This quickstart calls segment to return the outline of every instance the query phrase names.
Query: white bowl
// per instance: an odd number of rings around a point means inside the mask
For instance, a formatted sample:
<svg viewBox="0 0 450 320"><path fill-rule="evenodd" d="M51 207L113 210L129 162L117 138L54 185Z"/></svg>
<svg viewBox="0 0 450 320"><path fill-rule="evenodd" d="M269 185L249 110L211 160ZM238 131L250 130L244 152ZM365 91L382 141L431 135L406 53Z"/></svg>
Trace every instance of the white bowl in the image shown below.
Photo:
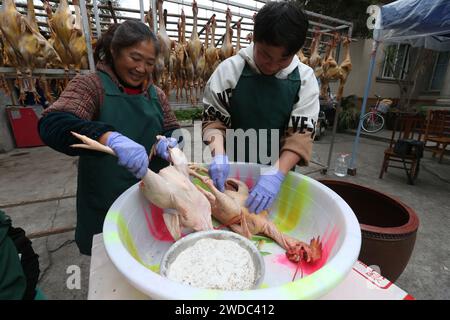
<svg viewBox="0 0 450 320"><path fill-rule="evenodd" d="M254 266L254 281L252 289L256 289L260 287L264 278L265 269L263 257L258 249L252 241L234 232L223 230L210 230L206 231L203 231L192 233L176 241L163 256L160 266L160 275L167 277L167 273L171 263L173 263L180 253L192 246L199 240L204 239L229 240L234 242L249 253Z"/></svg>
<svg viewBox="0 0 450 320"><path fill-rule="evenodd" d="M159 274L161 259L174 242L166 228L161 214L162 210L149 203L140 192L138 183L125 191L112 205L105 219L103 230L103 235L107 253L116 267L133 286L154 299L285 299L315 299L324 295L337 286L351 270L359 254L361 243L361 233L359 224L352 210L342 198L326 186L308 177L291 171L283 183L279 196L270 213L270 218L281 231L307 243L314 237L320 236L323 244L323 252L322 259L311 265L303 265L302 269L304 277L300 278L301 271L298 271L295 281L292 281L297 265L287 260L284 249L268 239L257 237L252 238L261 245L260 240L265 239L264 244L259 247L265 263L265 274L261 286L257 289L242 291L234 291L203 289L193 287L167 279ZM230 176L245 182L251 187L258 179L261 166L255 164L231 163Z"/></svg>

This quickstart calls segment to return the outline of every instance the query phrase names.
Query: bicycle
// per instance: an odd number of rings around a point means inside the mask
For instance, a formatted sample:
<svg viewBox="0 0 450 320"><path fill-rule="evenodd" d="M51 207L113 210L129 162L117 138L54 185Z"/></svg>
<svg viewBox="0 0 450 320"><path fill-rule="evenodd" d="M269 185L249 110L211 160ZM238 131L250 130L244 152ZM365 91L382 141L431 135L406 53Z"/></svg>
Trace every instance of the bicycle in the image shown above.
<svg viewBox="0 0 450 320"><path fill-rule="evenodd" d="M362 118L362 129L369 133L374 133L378 132L383 129L385 122L383 115L384 112L385 114L392 103L392 101L388 99L381 99L381 96L375 95L377 101L375 105L371 107L369 112L365 114Z"/></svg>

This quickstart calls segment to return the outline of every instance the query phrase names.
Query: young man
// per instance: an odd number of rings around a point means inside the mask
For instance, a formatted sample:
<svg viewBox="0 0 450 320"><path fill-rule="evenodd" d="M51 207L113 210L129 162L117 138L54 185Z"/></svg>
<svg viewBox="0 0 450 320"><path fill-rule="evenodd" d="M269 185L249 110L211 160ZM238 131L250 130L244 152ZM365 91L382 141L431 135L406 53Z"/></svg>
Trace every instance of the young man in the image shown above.
<svg viewBox="0 0 450 320"><path fill-rule="evenodd" d="M220 64L207 83L204 94L203 133L205 142L209 144L213 157L209 172L217 188L223 191L225 181L229 172L229 155L233 155L233 161L255 162L272 165L269 171L262 173L258 181L251 191L246 203L250 211L258 213L266 209L270 208L279 191L286 174L297 164L307 165L311 156L314 131L319 111L319 89L313 70L306 65L301 63L296 54L304 44L308 27L308 20L303 11L291 2L270 2L260 9L255 18L254 31L254 43ZM240 150L238 142L234 144L234 150L225 150L225 145L230 145L227 139L244 140L244 157L235 157ZM274 147L279 157L272 153L267 154L276 161L263 162L261 157ZM251 143L245 136L249 136L256 131L258 137Z"/></svg>

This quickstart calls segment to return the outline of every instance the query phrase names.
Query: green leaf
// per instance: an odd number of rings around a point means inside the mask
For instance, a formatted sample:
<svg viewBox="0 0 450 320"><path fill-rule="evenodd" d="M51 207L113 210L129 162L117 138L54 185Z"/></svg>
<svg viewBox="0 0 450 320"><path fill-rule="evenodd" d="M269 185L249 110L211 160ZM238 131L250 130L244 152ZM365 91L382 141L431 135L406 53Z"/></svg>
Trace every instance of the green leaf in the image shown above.
<svg viewBox="0 0 450 320"><path fill-rule="evenodd" d="M261 240L266 242L267 243L274 243L274 240L270 238L263 236L254 235L253 237L252 235L252 241L261 241Z"/></svg>
<svg viewBox="0 0 450 320"><path fill-rule="evenodd" d="M199 179L197 178L193 178L192 183L193 181L194 185L198 185L199 186L203 189L207 191L211 192L210 188Z"/></svg>
<svg viewBox="0 0 450 320"><path fill-rule="evenodd" d="M270 255L273 253L269 252L261 251L260 252L262 256Z"/></svg>

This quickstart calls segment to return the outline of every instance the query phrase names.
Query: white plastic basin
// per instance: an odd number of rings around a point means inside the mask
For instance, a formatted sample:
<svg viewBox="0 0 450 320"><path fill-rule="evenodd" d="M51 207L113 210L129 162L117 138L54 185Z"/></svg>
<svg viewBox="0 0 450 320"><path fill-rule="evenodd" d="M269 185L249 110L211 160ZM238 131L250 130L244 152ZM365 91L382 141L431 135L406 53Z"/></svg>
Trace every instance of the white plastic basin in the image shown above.
<svg viewBox="0 0 450 320"><path fill-rule="evenodd" d="M108 254L115 266L133 286L154 299L316 299L327 293L338 285L351 270L359 254L361 243L361 233L359 224L353 212L343 199L330 189L315 180L297 173L290 172L283 184L279 196L270 213L270 217L280 230L307 243L314 237L320 236L323 244L322 260L310 265L302 264L303 278L299 269L296 279L292 281L297 265L287 260L284 250L275 243L266 238L259 248L264 257L266 273L260 289L244 291L227 291L200 289L169 280L159 274L159 265L164 254L174 242L166 228L161 215L162 211L148 202L141 193L137 184L125 191L112 205L105 219L103 230L104 243ZM230 177L237 178L247 183L250 188L258 179L260 166L255 164L232 163ZM253 237L254 242L261 245L261 237Z"/></svg>

